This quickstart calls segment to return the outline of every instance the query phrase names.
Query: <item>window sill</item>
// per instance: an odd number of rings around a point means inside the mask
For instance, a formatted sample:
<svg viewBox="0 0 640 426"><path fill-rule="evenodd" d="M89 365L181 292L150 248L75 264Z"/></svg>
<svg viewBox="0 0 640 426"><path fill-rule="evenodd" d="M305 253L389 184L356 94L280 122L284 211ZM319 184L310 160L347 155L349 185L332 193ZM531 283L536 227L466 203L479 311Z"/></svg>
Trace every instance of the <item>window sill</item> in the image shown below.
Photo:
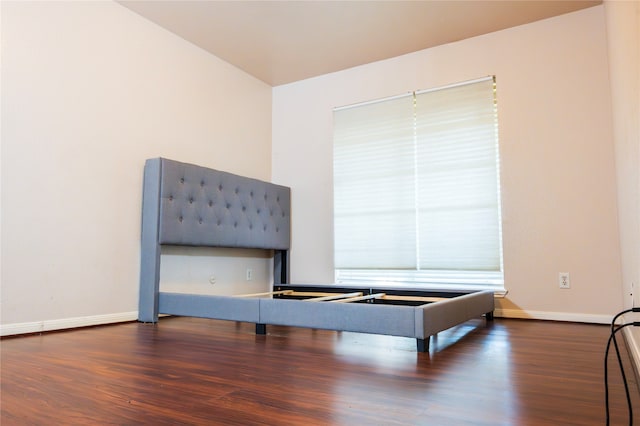
<svg viewBox="0 0 640 426"><path fill-rule="evenodd" d="M508 292L504 287L504 281L501 272L472 272L450 271L413 271L391 270L336 270L336 283L341 286L354 287L367 287L397 289L403 289L431 291L469 291L492 290L497 298L504 298Z"/></svg>

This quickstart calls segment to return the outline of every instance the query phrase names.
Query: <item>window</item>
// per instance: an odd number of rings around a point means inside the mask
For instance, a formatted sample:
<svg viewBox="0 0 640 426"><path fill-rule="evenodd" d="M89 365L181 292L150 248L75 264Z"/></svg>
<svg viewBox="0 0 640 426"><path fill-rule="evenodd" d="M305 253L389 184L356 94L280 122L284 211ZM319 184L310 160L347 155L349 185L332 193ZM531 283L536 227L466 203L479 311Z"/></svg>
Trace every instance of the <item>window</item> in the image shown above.
<svg viewBox="0 0 640 426"><path fill-rule="evenodd" d="M334 113L334 217L336 282L346 284L423 287L488 288L499 289L503 287L497 110L495 91L495 78L489 78L336 109Z"/></svg>

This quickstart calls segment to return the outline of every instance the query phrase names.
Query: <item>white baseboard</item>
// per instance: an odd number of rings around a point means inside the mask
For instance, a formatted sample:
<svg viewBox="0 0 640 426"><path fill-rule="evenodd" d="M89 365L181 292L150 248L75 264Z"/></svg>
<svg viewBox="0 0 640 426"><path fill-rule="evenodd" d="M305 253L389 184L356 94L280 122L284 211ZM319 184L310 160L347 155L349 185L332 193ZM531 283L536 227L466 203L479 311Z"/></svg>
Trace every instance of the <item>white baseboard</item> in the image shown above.
<svg viewBox="0 0 640 426"><path fill-rule="evenodd" d="M0 324L0 336L5 336L34 333L73 328L99 325L137 320L138 314L137 310L132 312L128 312L100 315L40 321L36 322L5 324Z"/></svg>
<svg viewBox="0 0 640 426"><path fill-rule="evenodd" d="M611 315L599 315L575 313L554 312L536 311L528 311L517 309L504 309L496 308L493 314L497 317L508 318L531 319L573 322L605 324L610 324L613 318Z"/></svg>

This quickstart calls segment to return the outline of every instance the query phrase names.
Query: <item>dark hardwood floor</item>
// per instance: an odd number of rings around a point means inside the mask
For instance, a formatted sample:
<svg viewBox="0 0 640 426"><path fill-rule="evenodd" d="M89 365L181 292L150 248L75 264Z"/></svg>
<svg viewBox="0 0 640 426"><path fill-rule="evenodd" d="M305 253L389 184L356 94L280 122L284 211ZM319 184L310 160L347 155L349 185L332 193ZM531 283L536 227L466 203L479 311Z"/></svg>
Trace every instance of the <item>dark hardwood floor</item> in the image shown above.
<svg viewBox="0 0 640 426"><path fill-rule="evenodd" d="M209 425L214 424L237 425L604 425L603 358L609 327L596 325L499 319L487 324L480 318L439 334L431 343L430 353L416 353L414 340L406 338L269 326L267 336L255 336L253 325L211 320L173 317L161 319L158 325L131 323L6 339L1 340L1 425ZM628 425L621 377L610 355L612 425ZM640 397L628 359L626 364L637 420L640 424Z"/></svg>

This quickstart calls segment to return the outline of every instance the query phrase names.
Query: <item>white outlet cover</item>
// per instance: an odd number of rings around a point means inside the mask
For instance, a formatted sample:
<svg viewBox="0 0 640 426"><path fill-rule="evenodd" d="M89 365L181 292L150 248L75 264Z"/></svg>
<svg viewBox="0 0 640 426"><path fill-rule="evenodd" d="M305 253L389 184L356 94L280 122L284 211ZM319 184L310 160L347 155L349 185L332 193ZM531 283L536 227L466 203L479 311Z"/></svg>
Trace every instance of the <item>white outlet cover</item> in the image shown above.
<svg viewBox="0 0 640 426"><path fill-rule="evenodd" d="M559 287L562 289L569 289L570 287L570 274L566 272L563 272L559 273Z"/></svg>

